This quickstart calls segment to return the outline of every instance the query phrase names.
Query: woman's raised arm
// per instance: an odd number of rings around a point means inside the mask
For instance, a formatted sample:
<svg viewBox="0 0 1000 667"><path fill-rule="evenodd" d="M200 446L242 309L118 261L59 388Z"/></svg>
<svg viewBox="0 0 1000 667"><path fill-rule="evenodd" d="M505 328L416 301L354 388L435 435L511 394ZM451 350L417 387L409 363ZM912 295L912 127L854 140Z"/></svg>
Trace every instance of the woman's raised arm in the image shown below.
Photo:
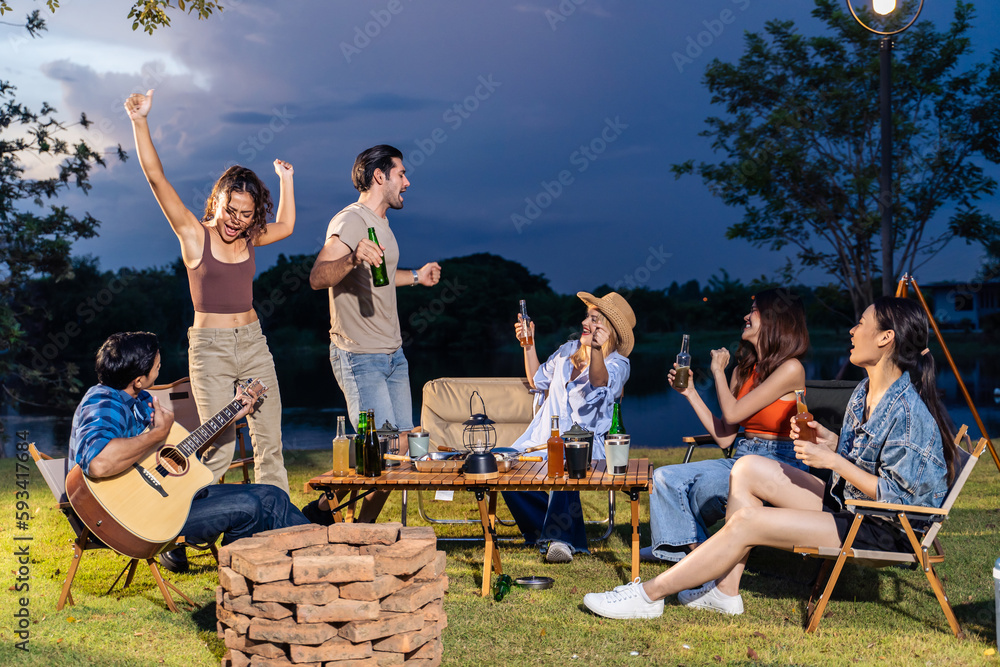
<svg viewBox="0 0 1000 667"><path fill-rule="evenodd" d="M280 180L279 202L275 222L267 225L263 231L253 243L257 246L266 245L283 239L291 235L294 229L296 214L293 184L293 168L291 164L277 158L274 162L274 168Z"/></svg>

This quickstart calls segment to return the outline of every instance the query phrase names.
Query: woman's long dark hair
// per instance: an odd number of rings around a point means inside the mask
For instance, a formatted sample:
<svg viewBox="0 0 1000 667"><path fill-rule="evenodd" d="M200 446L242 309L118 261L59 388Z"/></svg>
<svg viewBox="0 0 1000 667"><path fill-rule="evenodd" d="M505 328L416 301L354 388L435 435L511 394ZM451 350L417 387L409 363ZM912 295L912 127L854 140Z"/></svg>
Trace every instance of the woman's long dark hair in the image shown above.
<svg viewBox="0 0 1000 667"><path fill-rule="evenodd" d="M215 184L212 192L206 202L203 222L211 220L216 214L215 208L220 196L224 195L227 206L232 192L245 192L252 197L254 204L254 214L250 225L245 229L244 233L252 244L265 231L267 223L273 212L273 203L268 189L260 179L252 170L238 165L234 165L225 171Z"/></svg>
<svg viewBox="0 0 1000 667"><path fill-rule="evenodd" d="M929 322L925 312L916 302L904 298L890 297L880 297L873 302L877 326L882 331L892 330L895 334L891 362L903 371L909 372L911 382L934 419L940 431L948 470L949 485L955 478L957 456L953 426L937 390L934 358L927 351L929 335Z"/></svg>
<svg viewBox="0 0 1000 667"><path fill-rule="evenodd" d="M804 309L800 297L792 291L782 288L764 290L754 296L754 303L759 313L760 327L757 344L760 350L760 357L752 343L742 340L736 354L735 382L734 397L748 379L753 378L751 389L759 385L785 361L802 358L809 346L809 335L806 325Z"/></svg>

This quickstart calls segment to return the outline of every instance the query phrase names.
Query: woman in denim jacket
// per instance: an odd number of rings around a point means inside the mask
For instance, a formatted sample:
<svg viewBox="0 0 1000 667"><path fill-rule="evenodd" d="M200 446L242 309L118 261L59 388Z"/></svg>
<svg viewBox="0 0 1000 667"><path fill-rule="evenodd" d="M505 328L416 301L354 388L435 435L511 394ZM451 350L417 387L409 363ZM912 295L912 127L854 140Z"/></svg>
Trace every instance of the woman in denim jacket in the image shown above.
<svg viewBox="0 0 1000 667"><path fill-rule="evenodd" d="M731 469L739 458L754 454L805 469L806 465L796 460L788 421L796 412L795 390L804 387L805 371L800 359L808 349L809 339L803 306L798 296L786 289L770 289L756 294L750 312L745 316L735 370L728 382L725 373L730 355L726 348L711 351L711 369L722 417L714 416L692 383L677 391L687 399L703 424L720 448L734 446L733 458L711 458L706 460L660 467L654 471L650 496L650 522L653 545L640 550L641 559L649 561L678 561L708 537L708 528L725 517ZM675 371L671 370L668 379L672 387ZM746 433L737 439L741 425Z"/></svg>
<svg viewBox="0 0 1000 667"><path fill-rule="evenodd" d="M845 499L862 498L888 502L940 507L955 474L956 450L949 421L937 394L933 359L928 352L928 319L916 302L884 296L868 307L852 331L851 362L867 371L867 379L859 384L849 404L840 438L815 423L817 443L795 440L796 457L812 467L832 470L831 480L826 484L806 472L762 457L749 456L739 460L732 470L726 525L676 566L644 584L638 580L605 593L585 595L584 604L597 614L613 618L659 617L665 596L676 593L683 604L729 614L743 613L739 584L749 550L758 545L786 548L805 543L829 547L842 546L853 516L844 506ZM875 521L863 523L854 546L863 549L894 549L907 541L893 525Z"/></svg>

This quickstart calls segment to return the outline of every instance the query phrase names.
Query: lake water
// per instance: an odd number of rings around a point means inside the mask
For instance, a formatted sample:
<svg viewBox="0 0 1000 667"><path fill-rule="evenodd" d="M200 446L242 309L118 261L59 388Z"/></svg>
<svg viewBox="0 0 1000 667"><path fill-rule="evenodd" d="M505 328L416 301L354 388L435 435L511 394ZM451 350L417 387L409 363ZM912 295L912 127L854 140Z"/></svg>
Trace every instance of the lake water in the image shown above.
<svg viewBox="0 0 1000 667"><path fill-rule="evenodd" d="M346 414L344 399L333 377L327 358L303 354L293 356L278 365L283 405L283 443L289 449L313 449L329 447L335 431L337 416ZM654 447L680 446L683 435L703 433L703 428L685 399L666 385L666 373L673 356L644 353L633 355L631 376L622 405L623 419L635 445ZM409 352L414 411L414 423L418 423L422 387L427 380L440 377L514 376L523 371L521 354L495 353L490 356L463 354L424 354ZM993 395L1000 385L1000 359L957 360L962 376L989 434L1000 437L1000 409ZM6 434L4 449L7 456L13 454L16 431L27 431L42 451L55 455L66 455L70 417L9 415L0 418ZM950 370L939 365L939 386L944 393L945 402L956 425L964 423L970 425L970 434L979 438L979 430ZM845 360L842 355L826 355L807 362L807 377L832 378ZM714 385L696 370L695 380L706 403L718 413Z"/></svg>

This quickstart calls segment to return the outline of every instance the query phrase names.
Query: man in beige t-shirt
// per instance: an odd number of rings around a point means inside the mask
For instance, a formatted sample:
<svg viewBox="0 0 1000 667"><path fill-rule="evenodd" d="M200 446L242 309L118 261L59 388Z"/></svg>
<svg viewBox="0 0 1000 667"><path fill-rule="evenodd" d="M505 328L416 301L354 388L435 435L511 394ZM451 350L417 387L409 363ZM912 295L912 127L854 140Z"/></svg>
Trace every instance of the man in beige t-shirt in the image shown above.
<svg viewBox="0 0 1000 667"><path fill-rule="evenodd" d="M359 200L340 211L329 223L325 243L316 260L310 275L312 289L328 288L331 318L330 358L334 374L346 398L349 416L356 429L359 410L375 409L376 426L388 421L401 430L413 428L412 407L407 362L401 348L401 337L396 302L396 287L421 285L432 286L439 282L441 269L436 262L425 264L422 268L397 270L399 249L385 214L387 209L403 209L403 194L409 185L399 150L386 144L364 150L353 163L352 180L360 195ZM389 283L381 287L374 287L371 268L385 262ZM374 228L379 244L369 241L369 228Z"/></svg>

